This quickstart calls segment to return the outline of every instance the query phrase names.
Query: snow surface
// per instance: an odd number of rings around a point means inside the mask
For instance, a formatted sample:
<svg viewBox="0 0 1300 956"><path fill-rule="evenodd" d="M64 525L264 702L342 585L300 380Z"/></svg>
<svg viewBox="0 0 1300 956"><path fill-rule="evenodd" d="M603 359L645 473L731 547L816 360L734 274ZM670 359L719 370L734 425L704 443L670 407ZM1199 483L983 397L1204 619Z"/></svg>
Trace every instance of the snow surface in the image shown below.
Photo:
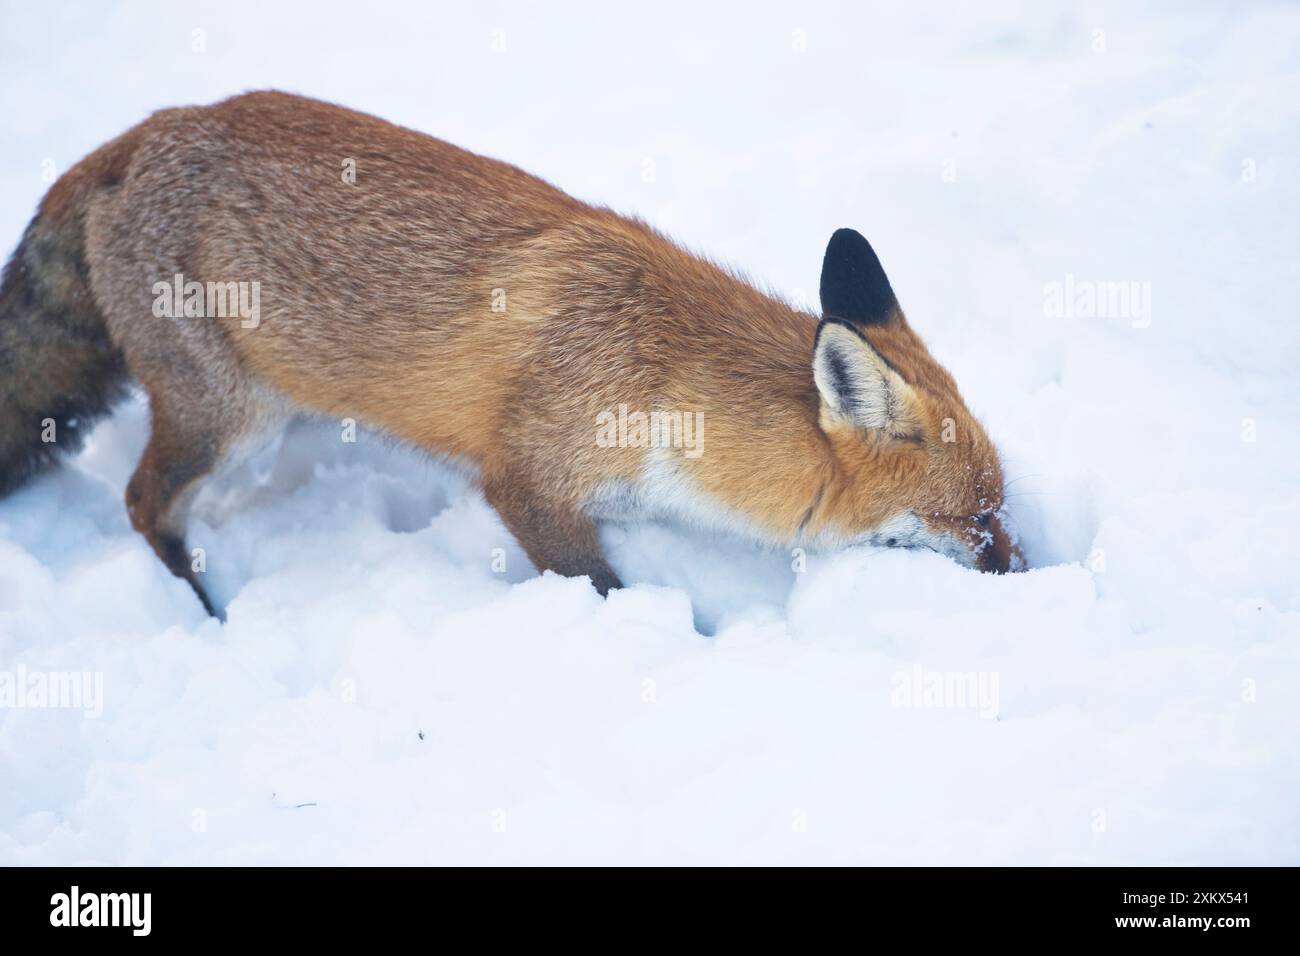
<svg viewBox="0 0 1300 956"><path fill-rule="evenodd" d="M629 588L601 600L586 581L536 575L480 496L456 477L370 433L345 446L335 425L307 424L201 499L192 532L230 621L212 621L127 524L122 490L147 435L147 409L138 398L101 426L78 459L0 503L0 672L102 674L102 717L69 708L0 708L0 863L1300 863L1300 489L1297 289L1300 207L1300 10L1293 6L986 3L913 10L911 4L744 4L728 12L693 3L542 10L511 4L366 4L0 5L0 226L11 249L44 189L43 162L60 170L156 108L273 86L343 102L522 165L581 197L641 215L797 299L814 296L821 252L833 228L851 224L874 241L909 314L1003 450L1031 573L980 576L934 554L863 550L811 556L800 574L787 555L658 527L608 528L605 540ZM1149 283L1150 317L1054 318L1044 289L1066 280ZM934 678L970 676L983 698L922 707Z"/></svg>

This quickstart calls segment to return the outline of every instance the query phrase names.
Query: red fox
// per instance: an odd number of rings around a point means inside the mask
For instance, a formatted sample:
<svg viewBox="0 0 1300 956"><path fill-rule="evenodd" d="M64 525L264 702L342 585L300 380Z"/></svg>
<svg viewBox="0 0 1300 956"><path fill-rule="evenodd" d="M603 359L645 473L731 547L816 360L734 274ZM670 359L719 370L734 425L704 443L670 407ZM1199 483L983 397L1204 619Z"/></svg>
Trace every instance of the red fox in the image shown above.
<svg viewBox="0 0 1300 956"><path fill-rule="evenodd" d="M736 531L774 547L836 548L859 543L933 549L969 566L999 573L1024 563L1001 520L1004 481L996 449L905 318L874 250L857 231L839 229L825 250L820 285L822 317L801 311L687 251L638 220L586 204L510 165L335 105L277 92L255 92L209 106L162 110L88 156L52 185L8 264L0 288L0 494L78 443L134 378L150 398L151 436L125 494L132 525L215 614L184 547L187 508L202 480L298 413L347 416L465 467L538 569L589 578L601 594L621 585L600 549L598 521L672 518Z"/></svg>

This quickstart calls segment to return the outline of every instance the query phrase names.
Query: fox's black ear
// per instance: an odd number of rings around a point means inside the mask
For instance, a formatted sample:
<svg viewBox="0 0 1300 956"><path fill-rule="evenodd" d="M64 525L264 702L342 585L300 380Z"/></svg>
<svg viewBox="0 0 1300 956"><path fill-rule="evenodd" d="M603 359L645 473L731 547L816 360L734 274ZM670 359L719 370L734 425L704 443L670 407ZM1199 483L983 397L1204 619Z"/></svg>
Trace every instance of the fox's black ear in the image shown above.
<svg viewBox="0 0 1300 956"><path fill-rule="evenodd" d="M820 282L820 295L823 318L836 318L857 325L879 325L887 323L899 305L894 292L876 254L866 239L854 229L841 228L832 235L825 253Z"/></svg>

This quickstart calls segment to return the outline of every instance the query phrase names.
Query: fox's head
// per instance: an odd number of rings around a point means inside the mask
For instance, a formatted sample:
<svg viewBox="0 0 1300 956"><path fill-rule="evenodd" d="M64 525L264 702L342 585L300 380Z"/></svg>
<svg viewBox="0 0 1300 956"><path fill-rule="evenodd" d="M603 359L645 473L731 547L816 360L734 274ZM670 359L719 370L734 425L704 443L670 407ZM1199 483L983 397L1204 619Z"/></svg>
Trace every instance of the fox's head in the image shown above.
<svg viewBox="0 0 1300 956"><path fill-rule="evenodd" d="M826 502L825 514L836 516L837 532L857 541L892 547L931 548L972 567L1000 573L1023 567L1023 558L1003 526L1004 480L997 452L979 422L968 411L950 374L935 361L905 318L877 256L865 238L851 229L840 229L832 236L824 258L820 287L823 316L817 331L813 356L814 379L820 396L819 422L830 443L838 475L825 492L838 500Z"/></svg>

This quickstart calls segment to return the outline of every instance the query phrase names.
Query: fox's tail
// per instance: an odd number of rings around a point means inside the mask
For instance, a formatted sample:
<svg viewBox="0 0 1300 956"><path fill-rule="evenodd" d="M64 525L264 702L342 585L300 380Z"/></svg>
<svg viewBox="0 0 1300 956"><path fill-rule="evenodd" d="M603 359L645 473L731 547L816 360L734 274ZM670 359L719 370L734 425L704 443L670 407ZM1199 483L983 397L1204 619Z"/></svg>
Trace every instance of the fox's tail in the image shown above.
<svg viewBox="0 0 1300 956"><path fill-rule="evenodd" d="M110 340L105 321L92 293L85 252L84 221L86 202L93 189L109 186L115 181L103 177L121 162L124 144L119 140L78 164L52 187L5 268L0 285L0 496L8 493L63 454L77 451L95 418L107 412L125 390L127 375L122 355Z"/></svg>

